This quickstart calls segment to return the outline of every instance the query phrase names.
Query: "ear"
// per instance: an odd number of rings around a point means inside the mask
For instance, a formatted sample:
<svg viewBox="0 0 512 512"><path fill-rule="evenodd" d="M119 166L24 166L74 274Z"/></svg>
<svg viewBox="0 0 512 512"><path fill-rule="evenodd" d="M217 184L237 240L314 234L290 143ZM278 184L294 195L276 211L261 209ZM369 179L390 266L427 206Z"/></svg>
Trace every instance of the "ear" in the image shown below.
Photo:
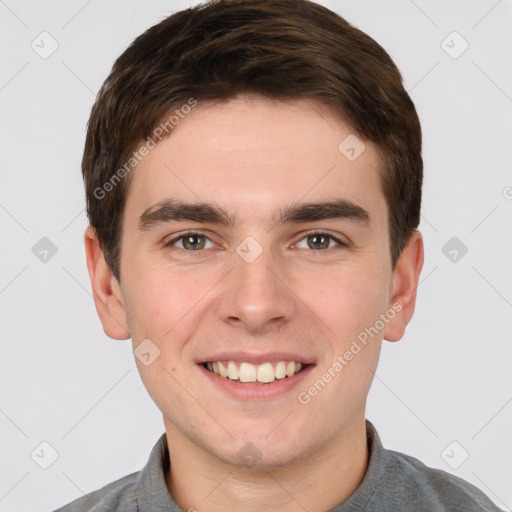
<svg viewBox="0 0 512 512"><path fill-rule="evenodd" d="M391 341L398 341L403 337L406 327L413 315L415 307L417 290L419 277L423 266L424 258L424 252L422 235L419 231L415 230L411 235L407 244L400 256L394 271L392 281L390 302L388 311L395 310L395 315L386 325L383 334L384 339Z"/></svg>
<svg viewBox="0 0 512 512"><path fill-rule="evenodd" d="M88 270L92 287L94 300L97 312L102 323L105 334L111 338L116 339L126 339L130 338L130 333L127 326L126 314L121 290L117 281L106 262L96 234L92 227L88 227L85 232L84 237Z"/></svg>

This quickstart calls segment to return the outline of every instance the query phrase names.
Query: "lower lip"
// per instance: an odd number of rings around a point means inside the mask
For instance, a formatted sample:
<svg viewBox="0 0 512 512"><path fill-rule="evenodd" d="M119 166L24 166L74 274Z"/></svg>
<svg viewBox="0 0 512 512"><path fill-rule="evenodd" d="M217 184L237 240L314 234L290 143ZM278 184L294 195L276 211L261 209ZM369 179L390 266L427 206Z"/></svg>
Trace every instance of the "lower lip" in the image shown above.
<svg viewBox="0 0 512 512"><path fill-rule="evenodd" d="M216 385L235 398L248 400L252 399L256 400L260 399L273 398L286 394L301 383L314 366L312 364L307 366L300 372L295 374L291 377L276 380L270 383L256 384L258 383L242 383L230 379L226 377L222 377L208 370L201 365L198 365L199 368L212 383Z"/></svg>

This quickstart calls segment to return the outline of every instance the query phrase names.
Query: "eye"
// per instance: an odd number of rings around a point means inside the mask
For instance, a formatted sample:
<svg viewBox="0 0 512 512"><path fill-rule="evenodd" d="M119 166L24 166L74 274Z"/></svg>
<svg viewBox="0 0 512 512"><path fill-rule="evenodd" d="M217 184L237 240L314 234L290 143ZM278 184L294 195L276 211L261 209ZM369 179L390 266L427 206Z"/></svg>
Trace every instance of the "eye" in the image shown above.
<svg viewBox="0 0 512 512"><path fill-rule="evenodd" d="M164 243L164 247L174 247L177 251L190 252L198 252L205 249L214 248L215 244L204 234L196 232L186 232ZM321 232L312 232L305 235L296 245L296 247L308 249L321 250L331 249L337 246L346 247L349 245L329 233Z"/></svg>
<svg viewBox="0 0 512 512"><path fill-rule="evenodd" d="M302 248L308 248L318 250L331 249L333 246L332 242L334 242L334 246L338 245L346 248L347 244L330 234L322 232L313 232L305 235L296 245L297 247ZM299 245L304 242L302 241L306 241L307 247Z"/></svg>
<svg viewBox="0 0 512 512"><path fill-rule="evenodd" d="M189 232L181 235L165 243L164 247L176 246L179 249L187 251L197 251L214 247L213 242L207 237L203 234L194 232ZM212 245L207 246L208 242Z"/></svg>

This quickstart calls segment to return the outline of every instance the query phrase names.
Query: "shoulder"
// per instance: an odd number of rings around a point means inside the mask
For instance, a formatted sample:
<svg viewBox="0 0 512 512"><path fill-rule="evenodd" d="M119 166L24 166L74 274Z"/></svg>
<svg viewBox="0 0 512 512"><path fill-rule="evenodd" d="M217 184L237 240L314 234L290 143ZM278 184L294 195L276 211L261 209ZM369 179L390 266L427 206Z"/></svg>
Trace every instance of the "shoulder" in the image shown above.
<svg viewBox="0 0 512 512"><path fill-rule="evenodd" d="M421 512L500 512L499 508L481 491L475 486L464 480L445 471L429 467L414 457L384 447L373 424L367 420L367 437L370 456L367 472L360 486L350 498L335 512L353 512L361 510L368 512L408 511Z"/></svg>
<svg viewBox="0 0 512 512"><path fill-rule="evenodd" d="M134 512L138 511L136 492L136 488L141 472L140 471L128 475L108 484L101 488L75 500L53 512L96 512L99 510L107 510L110 512Z"/></svg>
<svg viewBox="0 0 512 512"><path fill-rule="evenodd" d="M163 433L152 449L147 463L142 470L125 476L58 509L53 512L97 512L103 510L111 512L140 512L140 509L149 510L164 510L175 511L180 510L172 499L168 492L165 480L165 473L169 463L169 456L165 432Z"/></svg>
<svg viewBox="0 0 512 512"><path fill-rule="evenodd" d="M414 457L398 452L390 450L386 450L388 458L388 463L394 466L399 486L399 492L401 496L402 506L412 510L433 510L441 512L459 512L463 510L467 512L499 512L500 510L485 494L472 484L454 475L442 470L429 467Z"/></svg>

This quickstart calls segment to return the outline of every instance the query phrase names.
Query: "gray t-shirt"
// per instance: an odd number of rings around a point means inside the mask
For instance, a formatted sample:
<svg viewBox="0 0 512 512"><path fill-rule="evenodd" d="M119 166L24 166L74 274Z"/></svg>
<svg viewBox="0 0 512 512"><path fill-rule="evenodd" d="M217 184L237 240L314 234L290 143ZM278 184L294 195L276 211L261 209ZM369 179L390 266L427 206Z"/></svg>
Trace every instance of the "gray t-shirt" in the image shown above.
<svg viewBox="0 0 512 512"><path fill-rule="evenodd" d="M366 420L368 445L370 456L368 468L364 478L360 485L346 501L334 508L331 512L400 512L496 512L501 511L481 491L467 482L442 470L429 468L413 457L384 448L373 425ZM165 433L163 434L152 450L147 464L141 471L130 474L66 505L54 512L183 512L170 495L165 482L165 472L169 465L169 455ZM193 502L188 510L194 510ZM200 505L195 507L200 512Z"/></svg>

